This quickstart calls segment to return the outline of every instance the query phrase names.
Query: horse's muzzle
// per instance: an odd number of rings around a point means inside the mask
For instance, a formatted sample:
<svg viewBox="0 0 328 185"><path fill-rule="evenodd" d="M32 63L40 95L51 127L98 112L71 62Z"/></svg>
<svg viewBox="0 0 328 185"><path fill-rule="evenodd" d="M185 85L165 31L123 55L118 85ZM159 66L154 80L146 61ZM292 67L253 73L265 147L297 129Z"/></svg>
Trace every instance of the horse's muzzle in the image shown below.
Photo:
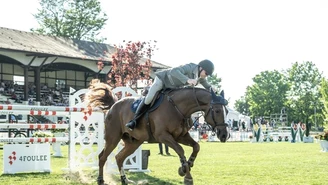
<svg viewBox="0 0 328 185"><path fill-rule="evenodd" d="M228 128L224 129L217 129L217 138L222 142L226 142L230 137L230 133Z"/></svg>

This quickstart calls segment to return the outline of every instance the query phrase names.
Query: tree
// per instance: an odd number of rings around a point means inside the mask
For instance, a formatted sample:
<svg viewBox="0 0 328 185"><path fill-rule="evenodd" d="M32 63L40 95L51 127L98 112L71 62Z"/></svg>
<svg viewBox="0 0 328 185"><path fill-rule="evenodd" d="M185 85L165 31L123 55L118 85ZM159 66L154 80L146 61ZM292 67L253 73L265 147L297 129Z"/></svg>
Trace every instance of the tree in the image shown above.
<svg viewBox="0 0 328 185"><path fill-rule="evenodd" d="M80 40L85 40L101 42L106 39L102 38L98 39L96 37L100 32L104 25L107 20L107 15L101 11L100 2L97 0L40 0L41 9L38 10L38 13L34 15L38 22L40 27L35 29L31 29L31 31L43 34L66 37L68 38Z"/></svg>
<svg viewBox="0 0 328 185"><path fill-rule="evenodd" d="M322 102L318 101L321 96L319 89L322 78L322 74L319 71L315 64L310 61L305 61L307 62L299 63L297 62L293 64L291 68L287 70L288 74L288 78L290 86L290 90L287 93L287 99L288 99L287 103L289 108L288 113L289 117L294 121L301 121L307 123L311 120L314 122L315 115L313 110L316 110L316 114L322 114Z"/></svg>
<svg viewBox="0 0 328 185"><path fill-rule="evenodd" d="M284 108L284 103L286 100L286 93L289 87L288 86L287 81L284 75L278 71L274 70L275 71L266 71L262 72L258 75L253 78L254 85L247 87L246 95L246 99L249 106L250 113L254 116L265 116L269 117L272 114L280 113L283 106Z"/></svg>
<svg viewBox="0 0 328 185"><path fill-rule="evenodd" d="M148 80L149 78L152 63L151 58L154 52L154 48L157 46L151 41L147 42L133 42L129 41L124 45L113 46L116 48L116 52L112 56L112 67L108 74L107 73L108 79L107 83L111 86L114 87L124 86L128 85L129 86L136 91L137 89L137 80ZM153 42L156 43L156 41Z"/></svg>
<svg viewBox="0 0 328 185"><path fill-rule="evenodd" d="M207 77L207 79L208 83L212 85L212 86L218 90L221 88L220 82L221 84L221 78L218 77L216 73L212 75Z"/></svg>
<svg viewBox="0 0 328 185"><path fill-rule="evenodd" d="M235 104L234 102L234 106L235 110L244 115L250 115L249 104L248 104L246 99L245 96L242 96L240 99L236 100Z"/></svg>
<svg viewBox="0 0 328 185"><path fill-rule="evenodd" d="M322 78L320 90L321 95L322 95L321 99L320 99L323 104L323 114L322 121L323 125L321 126L326 126L327 129L328 125L328 80L326 78Z"/></svg>

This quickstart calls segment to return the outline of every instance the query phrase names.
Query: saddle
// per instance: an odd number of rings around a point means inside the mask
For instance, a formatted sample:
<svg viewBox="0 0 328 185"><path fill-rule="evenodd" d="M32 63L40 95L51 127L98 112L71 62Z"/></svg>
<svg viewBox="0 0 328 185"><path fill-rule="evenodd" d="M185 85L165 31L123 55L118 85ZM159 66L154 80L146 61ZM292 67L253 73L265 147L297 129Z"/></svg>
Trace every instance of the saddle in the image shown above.
<svg viewBox="0 0 328 185"><path fill-rule="evenodd" d="M155 97L151 103L149 109L148 108L147 112L151 112L155 110L159 107L163 100L165 95L164 92L166 90L163 90L159 92L155 95ZM135 113L137 108L142 101L145 97L144 96L134 101L131 106L131 110L134 114Z"/></svg>

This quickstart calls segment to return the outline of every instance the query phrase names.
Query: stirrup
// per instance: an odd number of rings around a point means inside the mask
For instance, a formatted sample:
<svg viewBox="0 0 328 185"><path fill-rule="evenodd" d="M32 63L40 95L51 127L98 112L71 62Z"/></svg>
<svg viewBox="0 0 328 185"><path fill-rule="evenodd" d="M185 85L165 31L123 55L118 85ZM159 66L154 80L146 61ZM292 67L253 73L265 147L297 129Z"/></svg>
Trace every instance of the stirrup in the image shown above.
<svg viewBox="0 0 328 185"><path fill-rule="evenodd" d="M131 120L130 122L125 125L131 132L136 126L136 121L135 120Z"/></svg>

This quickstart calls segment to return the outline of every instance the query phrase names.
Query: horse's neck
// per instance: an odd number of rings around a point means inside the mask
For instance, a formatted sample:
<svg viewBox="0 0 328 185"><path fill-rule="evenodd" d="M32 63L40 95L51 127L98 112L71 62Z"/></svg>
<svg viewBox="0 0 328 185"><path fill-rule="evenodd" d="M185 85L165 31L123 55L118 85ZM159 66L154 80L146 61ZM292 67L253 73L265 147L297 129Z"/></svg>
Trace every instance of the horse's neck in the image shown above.
<svg viewBox="0 0 328 185"><path fill-rule="evenodd" d="M197 90L193 91L192 88L190 91L180 92L182 93L177 92L177 93L173 95L174 101L178 108L186 115L188 115L198 111L204 111L208 108L208 104L209 104L211 98L209 93L208 93L203 90ZM177 97L174 98L174 95L175 96Z"/></svg>

